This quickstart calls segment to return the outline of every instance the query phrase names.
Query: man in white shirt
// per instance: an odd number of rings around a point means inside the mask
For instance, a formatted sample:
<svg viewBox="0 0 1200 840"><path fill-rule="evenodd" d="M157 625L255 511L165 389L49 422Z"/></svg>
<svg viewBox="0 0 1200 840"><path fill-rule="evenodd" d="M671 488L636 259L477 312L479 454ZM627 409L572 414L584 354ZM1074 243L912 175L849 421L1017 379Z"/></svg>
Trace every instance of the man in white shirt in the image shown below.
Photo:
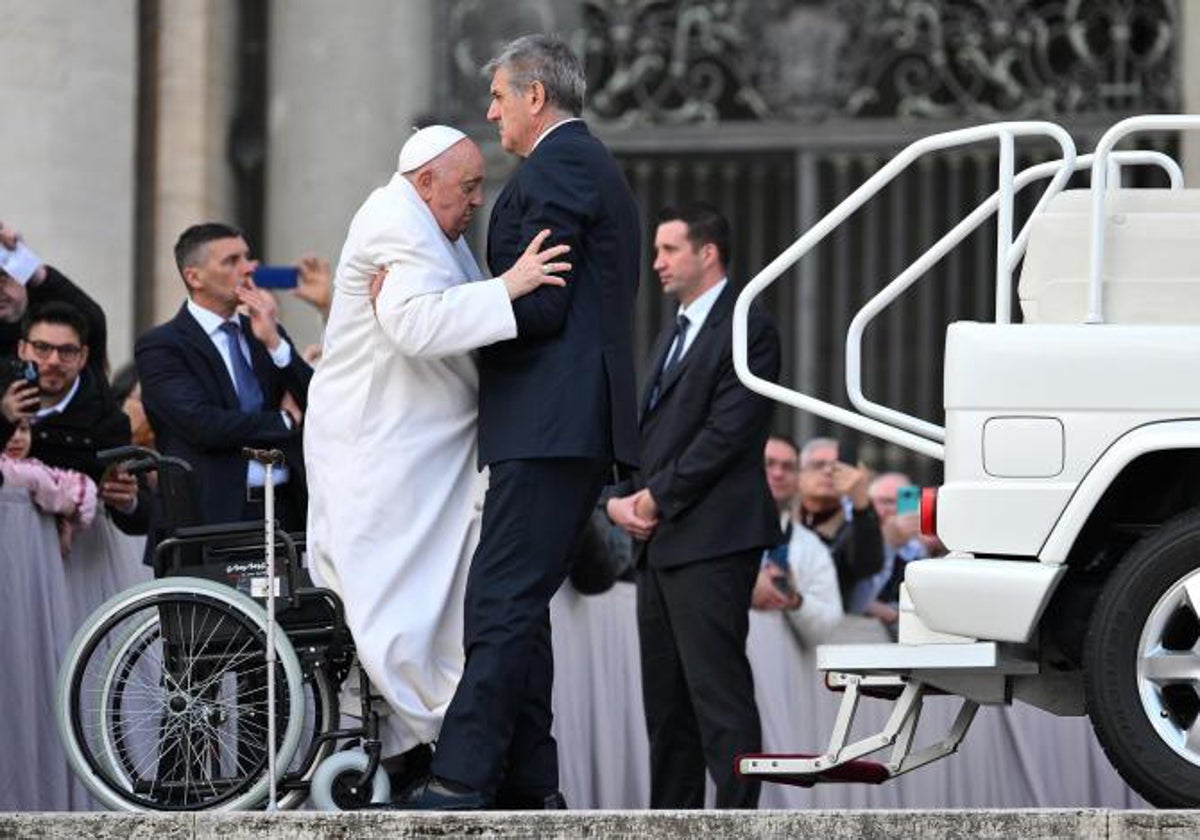
<svg viewBox="0 0 1200 840"><path fill-rule="evenodd" d="M791 439L773 435L767 441L764 453L767 482L778 510L784 539L781 544L765 552L752 597L752 608L763 613L781 611L804 645L812 647L824 640L844 616L834 563L824 543L811 531L795 521L798 489L799 449Z"/></svg>

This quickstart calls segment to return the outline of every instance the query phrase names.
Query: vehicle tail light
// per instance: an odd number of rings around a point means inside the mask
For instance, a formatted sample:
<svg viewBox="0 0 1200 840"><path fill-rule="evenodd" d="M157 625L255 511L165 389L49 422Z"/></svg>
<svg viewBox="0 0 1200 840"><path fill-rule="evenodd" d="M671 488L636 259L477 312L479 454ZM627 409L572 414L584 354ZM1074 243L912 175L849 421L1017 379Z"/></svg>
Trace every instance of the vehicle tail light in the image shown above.
<svg viewBox="0 0 1200 840"><path fill-rule="evenodd" d="M920 532L923 536L932 537L937 537L937 503L938 487L926 487L921 489L920 504Z"/></svg>

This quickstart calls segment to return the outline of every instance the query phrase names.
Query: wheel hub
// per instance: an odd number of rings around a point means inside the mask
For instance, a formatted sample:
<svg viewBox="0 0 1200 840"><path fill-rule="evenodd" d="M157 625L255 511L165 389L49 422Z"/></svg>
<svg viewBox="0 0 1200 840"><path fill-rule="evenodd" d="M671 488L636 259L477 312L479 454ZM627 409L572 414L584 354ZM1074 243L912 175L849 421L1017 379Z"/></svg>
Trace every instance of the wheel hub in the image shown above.
<svg viewBox="0 0 1200 840"><path fill-rule="evenodd" d="M1183 577L1166 591L1148 614L1138 646L1138 688L1143 708L1154 729L1168 746L1192 764L1200 767L1200 569Z"/></svg>

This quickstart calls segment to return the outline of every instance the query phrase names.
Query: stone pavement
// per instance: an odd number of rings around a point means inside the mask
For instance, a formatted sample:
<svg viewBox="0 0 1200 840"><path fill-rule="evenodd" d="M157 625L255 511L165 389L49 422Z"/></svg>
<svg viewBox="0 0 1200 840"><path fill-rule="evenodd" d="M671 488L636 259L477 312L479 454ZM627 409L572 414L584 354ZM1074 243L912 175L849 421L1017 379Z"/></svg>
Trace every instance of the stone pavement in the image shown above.
<svg viewBox="0 0 1200 840"><path fill-rule="evenodd" d="M562 838L606 838L696 840L815 838L823 840L926 838L1019 838L1025 840L1048 838L1110 838L1114 840L1200 838L1200 811L1125 811L1093 810L832 811L716 812L585 811L550 813L402 814L394 812L320 813L261 813L152 815L134 814L52 814L0 813L0 840L27 838L42 840L114 840L118 838L145 838L149 840L184 840L284 838L299 840L370 840L381 838L518 838L522 840L548 840Z"/></svg>

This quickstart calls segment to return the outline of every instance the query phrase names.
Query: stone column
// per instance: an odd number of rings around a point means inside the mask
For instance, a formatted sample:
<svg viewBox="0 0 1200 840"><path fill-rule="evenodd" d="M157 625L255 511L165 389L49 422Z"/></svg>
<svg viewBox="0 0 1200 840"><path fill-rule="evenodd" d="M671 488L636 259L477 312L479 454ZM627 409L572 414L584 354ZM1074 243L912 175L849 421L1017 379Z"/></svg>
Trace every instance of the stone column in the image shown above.
<svg viewBox="0 0 1200 840"><path fill-rule="evenodd" d="M434 0L362 0L346 5L317 0L272 0L270 20L266 238L263 256L272 263L294 263L307 252L324 256L335 265L352 215L373 188L387 181L395 170L397 155L416 118L433 108ZM310 308L284 298L282 318L299 345L319 340L321 321Z"/></svg>
<svg viewBox="0 0 1200 840"><path fill-rule="evenodd" d="M232 221L234 188L232 171L228 163L227 138L235 100L237 28L236 6L224 0L174 0L158 4L157 72L153 76L154 137L153 152L155 160L152 193L152 277L141 279L143 293L153 295L152 319L156 324L173 317L186 295L173 260L173 246L180 233L190 225L205 221Z"/></svg>
<svg viewBox="0 0 1200 840"><path fill-rule="evenodd" d="M1200 114L1200 3L1195 0L1187 0L1180 3L1180 37L1179 50L1181 65L1180 69L1182 84L1182 112L1190 114ZM1185 184L1192 188L1200 188L1200 131L1189 131L1181 136L1181 155L1185 173Z"/></svg>
<svg viewBox="0 0 1200 840"><path fill-rule="evenodd" d="M31 248L78 283L102 305L107 314L109 355L115 366L128 360L132 346L134 207L134 137L137 69L136 5L128 0L99 0L83 4L71 0L7 1L0 5L0 54L4 58L0 79L0 111L5 117L0 139L0 219L22 231Z"/></svg>

